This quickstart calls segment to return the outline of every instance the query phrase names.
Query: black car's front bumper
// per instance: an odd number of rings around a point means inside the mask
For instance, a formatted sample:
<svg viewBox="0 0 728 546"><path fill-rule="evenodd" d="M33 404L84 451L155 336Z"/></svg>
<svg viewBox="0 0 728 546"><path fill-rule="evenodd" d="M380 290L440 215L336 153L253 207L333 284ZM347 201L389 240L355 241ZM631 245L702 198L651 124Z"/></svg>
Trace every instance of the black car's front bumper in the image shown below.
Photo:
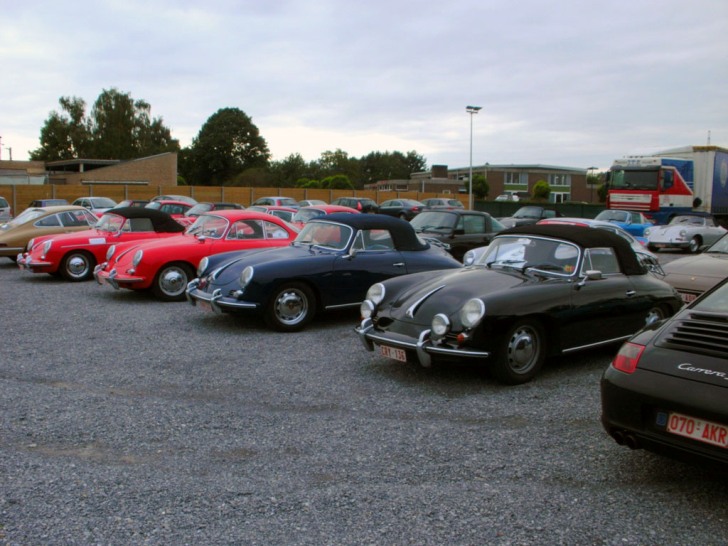
<svg viewBox="0 0 728 546"><path fill-rule="evenodd" d="M374 351L375 345L387 346L402 349L410 353L415 354L420 365L427 367L431 366L433 357L454 360L486 359L490 357L490 353L486 351L480 351L462 347L455 347L436 343L431 336L431 329L422 330L417 339L407 336L398 335L392 332L384 332L376 329L372 320L369 318L364 320L355 330L367 350Z"/></svg>
<svg viewBox="0 0 728 546"><path fill-rule="evenodd" d="M253 310L258 309L259 305L255 303L240 301L228 297L224 297L220 288L216 289L211 292L207 292L199 289L199 279L194 279L188 283L185 293L186 299L191 305L195 306L199 303L209 306L213 312L217 313L241 311Z"/></svg>

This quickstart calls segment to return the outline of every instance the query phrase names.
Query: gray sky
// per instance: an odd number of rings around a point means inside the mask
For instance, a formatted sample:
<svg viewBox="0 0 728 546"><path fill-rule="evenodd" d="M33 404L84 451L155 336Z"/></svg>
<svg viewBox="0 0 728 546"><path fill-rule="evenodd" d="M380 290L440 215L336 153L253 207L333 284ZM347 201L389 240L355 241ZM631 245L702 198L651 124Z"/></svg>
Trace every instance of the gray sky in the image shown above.
<svg viewBox="0 0 728 546"><path fill-rule="evenodd" d="M728 145L728 3L724 0L607 0L419 0L77 0L73 2L0 0L0 54L3 76L0 88L0 130L2 159L28 160L28 152L39 147L40 129L63 95L85 99L88 113L102 90L114 88L151 104L153 117L160 117L183 147L189 145L207 119L221 108L236 107L250 116L267 142L275 161L299 152L306 160L318 159L323 151L341 149L356 158L373 151L417 151L431 164L466 167L470 159L470 119L465 105L483 106L473 118L473 164L533 163L583 168L607 168L615 158L687 145Z"/></svg>

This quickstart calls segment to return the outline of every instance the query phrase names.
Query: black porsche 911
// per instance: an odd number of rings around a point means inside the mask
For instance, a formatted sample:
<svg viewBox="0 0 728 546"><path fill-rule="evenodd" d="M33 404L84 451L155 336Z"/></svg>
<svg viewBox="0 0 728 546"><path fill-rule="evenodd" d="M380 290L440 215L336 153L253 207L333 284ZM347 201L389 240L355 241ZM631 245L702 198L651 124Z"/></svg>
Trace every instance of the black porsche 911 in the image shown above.
<svg viewBox="0 0 728 546"><path fill-rule="evenodd" d="M604 428L617 443L635 449L643 448L649 451L694 463L709 463L728 470L728 278L665 322L645 328L624 344L603 376L601 383L602 421Z"/></svg>
<svg viewBox="0 0 728 546"><path fill-rule="evenodd" d="M198 267L198 278L189 283L186 294L189 301L200 308L217 312L260 315L270 327L282 331L296 331L306 326L319 311L358 307L371 284L391 277L436 269L450 269L463 267L438 241L427 241L418 236L407 221L384 215L334 213L309 220L290 246L269 250L228 253L204 258Z"/></svg>
<svg viewBox="0 0 728 546"><path fill-rule="evenodd" d="M512 228L498 234L477 262L460 270L422 273L395 278L372 285L361 307L363 320L357 331L367 349L396 360L416 362L426 367L435 362L459 361L486 365L495 377L508 385L528 382L537 374L547 356L559 355L625 340L647 324L673 315L683 304L674 288L649 273L625 239L613 233L579 226L533 225Z"/></svg>

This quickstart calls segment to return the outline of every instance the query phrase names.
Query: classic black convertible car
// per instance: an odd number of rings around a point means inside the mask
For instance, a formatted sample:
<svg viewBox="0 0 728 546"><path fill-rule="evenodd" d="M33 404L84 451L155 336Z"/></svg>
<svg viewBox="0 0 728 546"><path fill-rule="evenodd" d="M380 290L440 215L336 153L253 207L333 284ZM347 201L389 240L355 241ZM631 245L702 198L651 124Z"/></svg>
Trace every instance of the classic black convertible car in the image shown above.
<svg viewBox="0 0 728 546"><path fill-rule="evenodd" d="M532 380L547 357L625 340L648 323L673 315L682 305L680 297L672 287L647 272L626 240L610 232L577 226L535 225L518 227L501 232L475 264L456 271L430 272L400 277L372 285L361 307L363 320L357 331L367 349L400 361L413 361L429 367L433 361L455 360L487 364L496 378L505 383L516 384Z"/></svg>
<svg viewBox="0 0 728 546"><path fill-rule="evenodd" d="M728 470L728 278L667 321L644 329L624 344L601 380L602 422L605 429L619 444L635 449L640 448L695 463L714 463Z"/></svg>
<svg viewBox="0 0 728 546"><path fill-rule="evenodd" d="M407 221L383 215L335 213L310 220L289 247L270 250L223 254L202 259L198 271L198 278L189 283L186 294L192 305L218 312L261 314L270 327L283 331L299 330L309 323L318 311L358 306L373 283L399 275L436 269L453 269L463 267L441 245L420 239Z"/></svg>

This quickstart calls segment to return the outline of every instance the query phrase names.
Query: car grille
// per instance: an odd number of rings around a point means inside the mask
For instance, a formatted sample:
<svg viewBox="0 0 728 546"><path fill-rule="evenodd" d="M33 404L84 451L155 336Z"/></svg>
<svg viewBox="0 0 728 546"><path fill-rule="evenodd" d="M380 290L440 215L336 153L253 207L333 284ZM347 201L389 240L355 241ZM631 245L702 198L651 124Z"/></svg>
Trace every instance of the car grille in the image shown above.
<svg viewBox="0 0 728 546"><path fill-rule="evenodd" d="M685 319L675 321L657 346L696 353L724 357L728 349L728 315L720 313L690 312Z"/></svg>

